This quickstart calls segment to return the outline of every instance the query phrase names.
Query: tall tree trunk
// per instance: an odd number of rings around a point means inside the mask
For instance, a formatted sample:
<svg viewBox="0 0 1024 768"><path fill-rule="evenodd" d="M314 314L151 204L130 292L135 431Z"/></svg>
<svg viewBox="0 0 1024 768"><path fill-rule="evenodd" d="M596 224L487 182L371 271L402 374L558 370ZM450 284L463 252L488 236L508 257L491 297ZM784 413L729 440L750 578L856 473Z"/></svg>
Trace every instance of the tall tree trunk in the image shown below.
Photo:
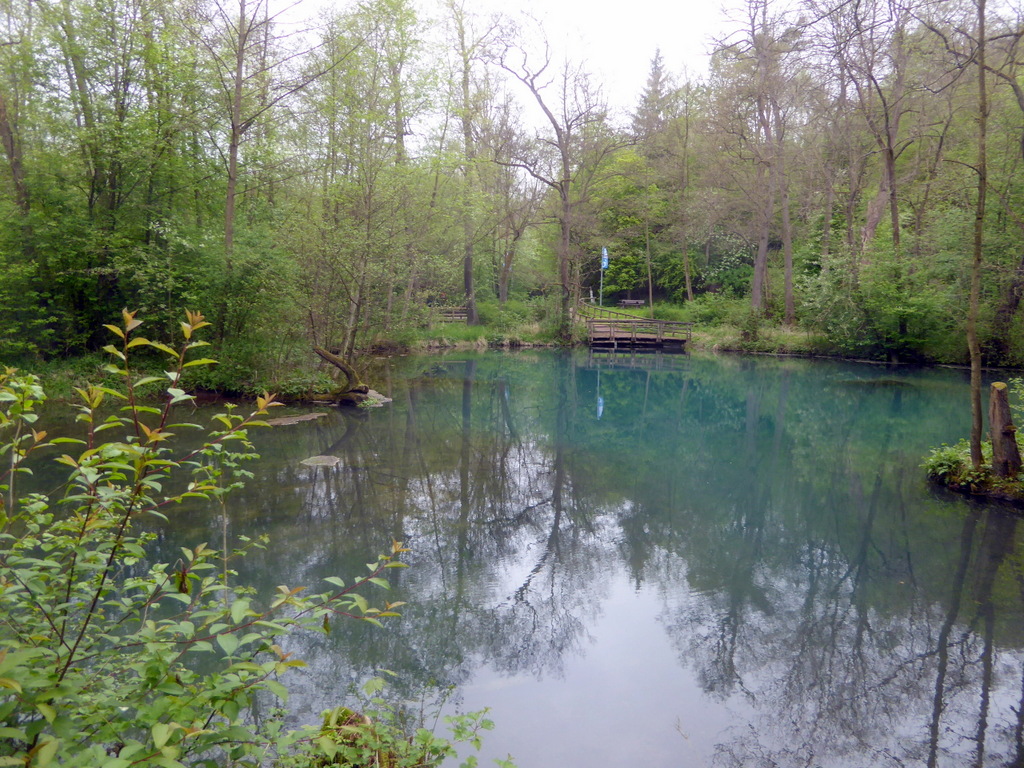
<svg viewBox="0 0 1024 768"><path fill-rule="evenodd" d="M30 196L24 170L22 146L16 128L15 120L11 117L8 106L8 102L4 93L0 90L0 138L8 164L15 195L15 202L21 214L27 217L31 209Z"/></svg>
<svg viewBox="0 0 1024 768"><path fill-rule="evenodd" d="M463 244L463 271L464 299L468 325L475 325L479 322L475 300L474 272L475 240L474 208L472 197L473 166L475 151L473 132L471 89L471 65L472 53L466 42L465 19L460 9L455 15L457 30L461 70L460 94L461 98L460 111L460 121L463 144L463 208L462 212Z"/></svg>
<svg viewBox="0 0 1024 768"><path fill-rule="evenodd" d="M771 220L774 207L774 171L763 164L759 166L757 183L763 190L766 186L765 199L759 212L759 222L757 252L755 258L751 297L751 306L754 311L759 313L764 310L767 290L767 262Z"/></svg>
<svg viewBox="0 0 1024 768"><path fill-rule="evenodd" d="M238 169L239 153L243 130L243 90L245 79L245 55L248 39L248 22L246 0L239 0L238 35L236 42L230 110L230 134L229 138L227 186L225 205L224 240L226 278L231 278L236 215L236 203L238 180Z"/></svg>
<svg viewBox="0 0 1024 768"><path fill-rule="evenodd" d="M649 226L649 222L645 218L645 254L648 289L648 297L649 313L652 320L654 318L653 295L653 276Z"/></svg>
<svg viewBox="0 0 1024 768"><path fill-rule="evenodd" d="M790 208L790 197L788 183L784 178L783 181L781 207L783 248L784 256L784 303L785 323L792 325L796 322L795 311L795 305L793 285L793 249L792 228Z"/></svg>
<svg viewBox="0 0 1024 768"><path fill-rule="evenodd" d="M835 198L835 183L833 171L831 169L827 172L828 180L823 208L823 218L820 260L820 268L823 273L827 273L830 267L832 238L833 210Z"/></svg>
<svg viewBox="0 0 1024 768"><path fill-rule="evenodd" d="M976 470L981 468L983 459L981 446L983 429L981 371L982 360L977 327L978 323L987 182L987 116L988 108L986 82L986 0L978 0L978 36L977 43L978 95L977 194L975 214L969 307L967 321L967 340L971 364L970 385L970 394L972 421L970 440L971 463Z"/></svg>
<svg viewBox="0 0 1024 768"><path fill-rule="evenodd" d="M571 220L572 212L572 204L570 198L570 179L567 170L559 186L561 204L559 251L558 255L560 287L561 291L559 325L558 335L561 341L568 342L571 337L571 305L572 293L570 269L571 238L572 224Z"/></svg>

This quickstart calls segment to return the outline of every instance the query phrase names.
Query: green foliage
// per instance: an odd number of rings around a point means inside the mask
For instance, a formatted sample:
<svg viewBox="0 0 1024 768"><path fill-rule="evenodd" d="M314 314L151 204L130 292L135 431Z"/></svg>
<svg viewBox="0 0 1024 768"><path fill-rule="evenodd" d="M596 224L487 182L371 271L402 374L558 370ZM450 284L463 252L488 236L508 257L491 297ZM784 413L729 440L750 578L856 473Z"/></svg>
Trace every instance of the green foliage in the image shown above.
<svg viewBox="0 0 1024 768"><path fill-rule="evenodd" d="M757 342L760 336L762 324L764 319L760 311L750 309L742 319L739 329L741 340L745 342Z"/></svg>
<svg viewBox="0 0 1024 768"><path fill-rule="evenodd" d="M454 322L452 323L446 323L437 327L432 334L433 337L452 342L475 343L481 343L485 341L486 337L486 329L482 326L471 326L464 323L466 322Z"/></svg>
<svg viewBox="0 0 1024 768"><path fill-rule="evenodd" d="M503 332L511 331L528 322L532 313L524 302L518 301L507 302L503 305L493 301L477 303L478 317L481 323L487 326L494 331Z"/></svg>
<svg viewBox="0 0 1024 768"><path fill-rule="evenodd" d="M945 444L931 451L922 464L929 478L937 484L962 492L1019 502L1024 501L1024 472L1014 477L1000 477L991 472L992 456L992 446L990 441L982 441L982 465L976 470L971 461L969 441L962 439L954 445Z"/></svg>
<svg viewBox="0 0 1024 768"><path fill-rule="evenodd" d="M896 357L902 360L927 358L929 350L947 344L950 336L956 336L955 317L948 284L922 271L909 274L907 262L879 252L874 261L862 268L857 279L853 278L850 270L839 264L828 271L798 279L803 298L801 316L807 325L824 333L829 342L841 353L877 359Z"/></svg>
<svg viewBox="0 0 1024 768"><path fill-rule="evenodd" d="M611 260L605 276L604 289L605 297L622 292L631 291L646 285L646 268L643 253L632 250L624 253Z"/></svg>
<svg viewBox="0 0 1024 768"><path fill-rule="evenodd" d="M724 295L708 293L696 296L694 300L683 305L683 314L678 319L689 321L702 325L717 325L727 323L737 324L749 310L749 301Z"/></svg>
<svg viewBox="0 0 1024 768"><path fill-rule="evenodd" d="M7 254L0 254L0 360L13 361L35 358L44 350L48 348L53 340L52 330L48 326L48 318L42 296L35 286L35 265L18 262Z"/></svg>
<svg viewBox="0 0 1024 768"><path fill-rule="evenodd" d="M690 321L690 313L687 307L671 304L664 302L655 302L653 309L655 319L670 321Z"/></svg>
<svg viewBox="0 0 1024 768"><path fill-rule="evenodd" d="M666 247L654 253L652 258L653 274L656 288L664 290L668 296L677 301L685 301L687 297L686 290L686 271L683 255L678 249ZM690 260L691 284L698 273L698 265L702 255L691 249L688 255Z"/></svg>
<svg viewBox="0 0 1024 768"><path fill-rule="evenodd" d="M428 728L416 727L414 722L423 718L391 704L380 694L386 684L382 677L374 677L364 684L362 690L366 699L359 712L343 705L324 713L322 726L305 747L293 764L298 767L333 768L360 768L364 766L380 766L388 768L428 768L459 756L453 742L465 742L478 751L482 744L481 731L493 729L494 723L486 717L487 710L467 714L444 716L453 740L439 737ZM478 765L476 758L472 755L460 766L467 768ZM511 768L512 762L496 761L499 765Z"/></svg>
<svg viewBox="0 0 1024 768"><path fill-rule="evenodd" d="M932 449L922 465L929 478L945 481L950 481L963 476L970 464L970 448L967 439L962 439L953 446L945 444L938 448Z"/></svg>
<svg viewBox="0 0 1024 768"><path fill-rule="evenodd" d="M213 362L189 357L205 344L193 335L208 324L198 313L188 313L177 350L137 335L141 320L125 310L121 325L107 325L118 341L105 348L115 361L107 369L123 382L122 390L97 385L78 389L77 417L82 436L52 438L39 425L38 407L46 398L37 378L8 368L0 376L0 597L0 765L153 766L256 765L317 751L317 729L286 730L279 719L253 720L249 711L257 696L288 697L280 676L303 663L281 649L280 638L294 631L328 632L338 616L375 623L395 615L400 603L372 607L360 590L388 586L382 577L404 550L397 542L355 579L325 578L326 589L307 593L305 586L279 585L273 595L259 596L235 582L232 562L268 541L244 539L237 550L219 552L202 543L182 550L176 562L148 562L144 520L158 523L178 503L220 499L250 476L244 465L256 457L247 434L276 403L273 396L261 396L248 417L229 410L212 417L209 427L175 421L176 406L193 400L180 386L184 370ZM68 473L61 491L49 495L20 490L40 462L54 462ZM140 377L129 362L141 348L165 356L167 373ZM383 750L405 749L407 738L395 729L378 733ZM446 741L417 735L430 756L451 753ZM179 435L190 431L201 437L179 446ZM158 406L149 398L161 390Z"/></svg>
<svg viewBox="0 0 1024 768"><path fill-rule="evenodd" d="M753 272L752 262L748 250L742 243L727 241L727 245L731 246L725 253L714 259L697 273L697 284L704 289L719 293L731 297L740 297L748 294Z"/></svg>

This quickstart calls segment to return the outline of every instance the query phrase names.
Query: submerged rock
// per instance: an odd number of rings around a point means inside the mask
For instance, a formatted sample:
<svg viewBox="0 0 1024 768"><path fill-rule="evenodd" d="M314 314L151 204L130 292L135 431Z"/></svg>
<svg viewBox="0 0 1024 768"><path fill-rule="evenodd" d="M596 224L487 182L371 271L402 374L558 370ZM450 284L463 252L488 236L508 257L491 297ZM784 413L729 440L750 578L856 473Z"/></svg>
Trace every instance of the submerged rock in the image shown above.
<svg viewBox="0 0 1024 768"><path fill-rule="evenodd" d="M340 457L328 455L318 455L302 460L300 463L307 466L315 466L333 467L338 465L341 461Z"/></svg>
<svg viewBox="0 0 1024 768"><path fill-rule="evenodd" d="M326 416L327 412L317 412L313 413L301 414L270 419L268 419L266 423L272 426L284 426L317 419Z"/></svg>

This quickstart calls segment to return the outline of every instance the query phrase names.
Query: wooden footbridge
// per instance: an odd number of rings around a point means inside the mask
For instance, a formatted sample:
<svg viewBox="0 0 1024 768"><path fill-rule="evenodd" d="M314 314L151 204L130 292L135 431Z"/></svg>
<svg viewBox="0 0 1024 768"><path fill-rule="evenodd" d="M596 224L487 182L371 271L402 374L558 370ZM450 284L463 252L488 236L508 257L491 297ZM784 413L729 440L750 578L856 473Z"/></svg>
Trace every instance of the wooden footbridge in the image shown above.
<svg viewBox="0 0 1024 768"><path fill-rule="evenodd" d="M692 323L640 318L632 314L580 302L577 309L578 315L586 324L588 333L588 343L591 348L620 349L683 350L692 338Z"/></svg>

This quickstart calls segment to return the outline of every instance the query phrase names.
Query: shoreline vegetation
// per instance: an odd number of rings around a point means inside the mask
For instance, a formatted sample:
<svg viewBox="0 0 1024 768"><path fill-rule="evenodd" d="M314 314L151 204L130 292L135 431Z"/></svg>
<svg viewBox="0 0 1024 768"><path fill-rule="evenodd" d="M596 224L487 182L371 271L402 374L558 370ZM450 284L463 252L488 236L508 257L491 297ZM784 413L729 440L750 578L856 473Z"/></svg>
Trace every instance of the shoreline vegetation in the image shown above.
<svg viewBox="0 0 1024 768"><path fill-rule="evenodd" d="M1014 423L1024 421L1024 379L1014 378L1008 383L992 382L989 392L989 439L982 442L980 462L972 461L970 445L966 438L952 445L945 444L931 451L922 465L932 483L958 493L977 498L1010 503L1018 507L1024 507L1024 473L1022 469L1020 441L1017 428Z"/></svg>
<svg viewBox="0 0 1024 768"><path fill-rule="evenodd" d="M694 326L690 351L702 354L739 354L838 360L870 365L917 365L969 369L967 360L916 352L901 359L889 350L844 350L829 342L825 335L812 329L784 325L763 316L740 315ZM474 326L464 322L430 324L415 333L380 339L352 356L355 369L372 371L375 360L412 354L440 354L461 350L553 348L566 346L544 325L542 312L528 313L519 308L509 313L499 313ZM281 403L323 405L332 393L340 392L338 372L311 348L305 366L290 366L287 373L277 373L271 365L262 371L226 360L218 366L187 370L181 384L200 401L223 399L250 400L266 392L274 392ZM1018 472L1007 478L991 471L991 440L984 442L982 466L974 467L966 438L951 445L943 444L924 458L923 466L931 483L968 496L1024 506L1024 474ZM73 400L76 390L101 376L104 362L98 354L32 365L28 360L18 367L39 375L55 401ZM1019 378L1010 378L1019 369L990 365L985 370L1003 372L1011 382L1010 397L1016 422L1024 423L1024 386ZM690 320L696 313L686 305L655 304L655 318ZM584 346L584 330L579 325L572 336L572 346ZM650 317L649 307L633 311L639 317Z"/></svg>
<svg viewBox="0 0 1024 768"><path fill-rule="evenodd" d="M723 308L705 318L707 302L696 302L701 306L655 303L654 318L695 322L690 351L832 359L875 365L903 364L968 368L965 348L958 357L953 349L913 349L901 354L891 349L870 347L847 349L830 341L826 334L809 327L787 324L746 311L743 300L718 299L715 303ZM382 336L354 352L350 360L359 371L372 366L375 359L414 354L428 354L462 350L552 348L568 346L560 340L542 307L532 307L522 302L510 302L510 309L481 314L480 324L431 322L418 329ZM336 371L310 348L285 350L279 360L265 359L253 364L225 349L217 350L220 364L204 369L190 369L182 382L199 397L253 398L265 392L275 392L283 402L310 401L314 395L335 391L339 384ZM75 389L96 379L106 362L100 352L53 360L15 359L4 362L40 376L54 400L73 399ZM579 323L572 334L569 346L585 346L585 329ZM986 370L1012 372L1019 369L988 364ZM651 317L647 307L632 311L639 318Z"/></svg>

